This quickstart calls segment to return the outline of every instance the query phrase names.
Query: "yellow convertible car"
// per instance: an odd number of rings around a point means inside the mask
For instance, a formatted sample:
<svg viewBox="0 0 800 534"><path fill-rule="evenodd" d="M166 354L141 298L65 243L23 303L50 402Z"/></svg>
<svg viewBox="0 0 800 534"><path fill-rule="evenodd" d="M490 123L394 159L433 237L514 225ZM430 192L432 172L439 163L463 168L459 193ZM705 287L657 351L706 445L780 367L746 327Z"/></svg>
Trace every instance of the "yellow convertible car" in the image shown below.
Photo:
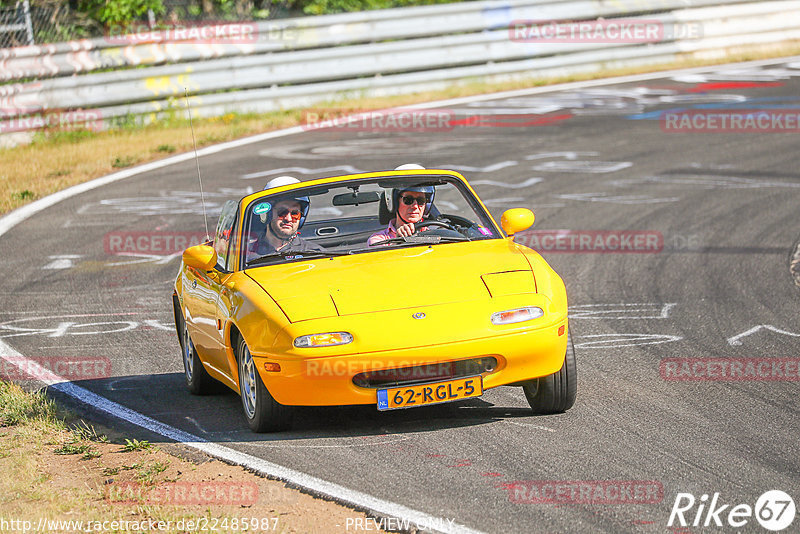
<svg viewBox="0 0 800 534"><path fill-rule="evenodd" d="M219 381L240 394L246 421L255 433L290 428L294 406L373 405L379 410L403 409L478 397L488 389L503 385L521 386L534 414L563 412L573 406L577 387L576 364L568 329L566 291L561 279L537 252L513 242L513 235L532 226L534 215L529 209L516 208L503 212L499 227L464 178L457 172L419 168L348 175L302 182L286 176L270 181L268 188L224 205L212 241L185 249L173 292L173 304L188 389L195 394L212 392Z"/></svg>

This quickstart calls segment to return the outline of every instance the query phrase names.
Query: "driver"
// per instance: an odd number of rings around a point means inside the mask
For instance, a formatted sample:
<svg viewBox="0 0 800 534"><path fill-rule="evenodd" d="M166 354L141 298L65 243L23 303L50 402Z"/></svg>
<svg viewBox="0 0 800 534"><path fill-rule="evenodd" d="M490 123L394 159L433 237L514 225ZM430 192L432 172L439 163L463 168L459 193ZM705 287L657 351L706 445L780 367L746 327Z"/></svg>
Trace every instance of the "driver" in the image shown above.
<svg viewBox="0 0 800 534"><path fill-rule="evenodd" d="M392 190L391 195L386 198L388 205L391 198L391 204L387 206L394 217L390 221L386 229L372 234L368 239L368 245L372 246L397 237L407 237L418 231L425 231L427 227L417 227L424 217L429 216L435 193L434 186L415 186L400 189L396 188ZM406 164L398 167L394 170L425 169L421 165L413 164Z"/></svg>
<svg viewBox="0 0 800 534"><path fill-rule="evenodd" d="M429 214L434 194L434 189L431 185L392 190L393 208L392 212L395 216L389 223L386 229L372 234L367 241L370 246L398 237L407 237L418 231L425 231L427 227L417 227L424 217Z"/></svg>
<svg viewBox="0 0 800 534"><path fill-rule="evenodd" d="M279 201L268 211L261 216L266 218L266 226L263 238L259 240L256 253L263 255L278 252L292 252L323 251L322 247L314 243L309 242L299 237L299 231L306 219L310 206L310 200L308 196L300 196L294 197L290 196ZM272 180L266 184L265 190L294 183L300 183L298 179L287 176L282 176Z"/></svg>

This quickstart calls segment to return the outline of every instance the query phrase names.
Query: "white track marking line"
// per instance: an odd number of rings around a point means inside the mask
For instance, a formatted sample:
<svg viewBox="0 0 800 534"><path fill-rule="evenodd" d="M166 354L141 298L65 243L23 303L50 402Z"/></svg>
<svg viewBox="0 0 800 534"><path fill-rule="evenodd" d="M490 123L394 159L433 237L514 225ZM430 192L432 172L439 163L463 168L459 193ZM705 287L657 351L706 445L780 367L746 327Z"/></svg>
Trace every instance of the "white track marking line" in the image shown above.
<svg viewBox="0 0 800 534"><path fill-rule="evenodd" d="M742 339L758 332L761 330L771 331L780 334L795 337L800 337L800 333L792 332L780 329L772 325L757 325L737 335L731 337L727 339L730 346L738 346L743 344Z"/></svg>
<svg viewBox="0 0 800 534"><path fill-rule="evenodd" d="M279 478L292 475L291 483L341 502L391 517L437 519L409 508L342 487L216 444L205 442L201 438L166 425L68 382L59 382L60 377L53 375L54 381L51 385L83 402L90 397L94 406L112 415L123 419L220 458L247 466L258 472ZM189 160L194 157L193 151L135 167L71 187L43 198L20 208L0 218L0 237L30 217L66 199L120 180ZM582 82L575 82L544 87L432 102L409 107L424 109L524 95L561 91L581 88L666 78L681 73L703 72L719 69L720 65L662 72L635 76L627 76ZM300 125L204 148L196 152L199 157L267 140L306 132ZM24 356L0 339L0 358L13 364ZM757 66L789 62L800 57L743 63L739 66ZM448 532L478 532L461 525L454 525ZM28 365L37 365L32 361L28 360Z"/></svg>
<svg viewBox="0 0 800 534"><path fill-rule="evenodd" d="M448 525L443 529L431 529L432 532L476 534L480 532L461 525L450 523L446 520L429 515L392 502L377 498L235 450L206 440L200 437L173 427L121 405L74 384L43 368L40 375L40 381L52 388L95 409L127 422L138 426L227 462L244 467L271 478L277 479L301 488L314 494L335 498L337 502L344 503L379 516L397 518L402 522L407 521L412 525L425 526ZM0 340L0 357L13 365L20 366L25 359L21 354Z"/></svg>

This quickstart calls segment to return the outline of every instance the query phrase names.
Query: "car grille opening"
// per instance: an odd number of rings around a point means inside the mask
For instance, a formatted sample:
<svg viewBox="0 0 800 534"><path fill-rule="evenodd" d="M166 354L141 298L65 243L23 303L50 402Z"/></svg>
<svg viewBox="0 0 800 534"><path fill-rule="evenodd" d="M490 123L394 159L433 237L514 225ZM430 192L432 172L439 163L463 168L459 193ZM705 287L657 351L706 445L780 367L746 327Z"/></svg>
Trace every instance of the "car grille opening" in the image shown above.
<svg viewBox="0 0 800 534"><path fill-rule="evenodd" d="M353 383L357 386L364 388L382 388L429 383L471 376L481 375L493 372L497 366L497 359L493 357L482 357L471 359L397 368L372 371L357 374L353 378Z"/></svg>

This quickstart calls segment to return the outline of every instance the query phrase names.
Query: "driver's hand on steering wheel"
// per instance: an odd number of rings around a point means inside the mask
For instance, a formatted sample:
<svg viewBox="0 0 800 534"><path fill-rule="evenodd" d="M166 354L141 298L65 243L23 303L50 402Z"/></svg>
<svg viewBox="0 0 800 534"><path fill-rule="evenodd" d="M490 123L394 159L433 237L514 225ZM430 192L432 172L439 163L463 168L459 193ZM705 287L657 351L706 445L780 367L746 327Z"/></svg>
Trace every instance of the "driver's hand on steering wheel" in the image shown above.
<svg viewBox="0 0 800 534"><path fill-rule="evenodd" d="M396 234L400 237L408 237L412 235L416 230L414 223L408 223L404 224L397 228Z"/></svg>

